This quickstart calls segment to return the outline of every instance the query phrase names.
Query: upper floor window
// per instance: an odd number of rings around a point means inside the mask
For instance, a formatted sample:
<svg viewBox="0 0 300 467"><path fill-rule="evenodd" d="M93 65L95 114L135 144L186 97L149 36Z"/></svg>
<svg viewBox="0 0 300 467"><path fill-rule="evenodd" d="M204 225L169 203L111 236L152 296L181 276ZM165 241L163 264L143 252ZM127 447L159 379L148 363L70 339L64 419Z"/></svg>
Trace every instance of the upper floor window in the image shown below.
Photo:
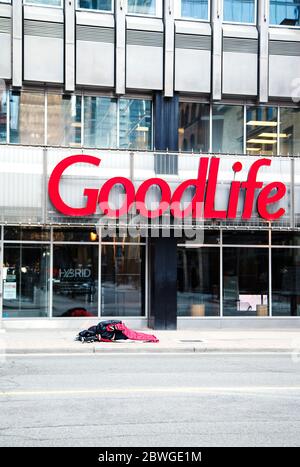
<svg viewBox="0 0 300 467"><path fill-rule="evenodd" d="M277 107L266 107L262 106L260 107L247 107L246 118L246 151L248 154L259 155L269 155L271 156L277 154L278 121L277 116Z"/></svg>
<svg viewBox="0 0 300 467"><path fill-rule="evenodd" d="M197 19L208 20L208 10L209 12L208 4L208 0L178 0L178 2L176 2L177 7L179 8L178 15L179 16L183 18L190 18Z"/></svg>
<svg viewBox="0 0 300 467"><path fill-rule="evenodd" d="M44 143L45 96L43 92L29 92L25 91L21 93L15 92L10 92L10 142L14 144L35 145L43 145Z"/></svg>
<svg viewBox="0 0 300 467"><path fill-rule="evenodd" d="M270 24L274 25L295 26L300 26L300 0L270 0Z"/></svg>
<svg viewBox="0 0 300 467"><path fill-rule="evenodd" d="M227 22L248 23L254 23L256 14L256 0L224 0L223 13L223 20Z"/></svg>
<svg viewBox="0 0 300 467"><path fill-rule="evenodd" d="M37 5L49 6L58 7L62 7L62 0L24 0L25 5L26 4Z"/></svg>
<svg viewBox="0 0 300 467"><path fill-rule="evenodd" d="M128 13L132 14L145 15L150 15L155 16L157 12L156 11L157 5L157 0L128 0Z"/></svg>
<svg viewBox="0 0 300 467"><path fill-rule="evenodd" d="M78 0L77 4L78 8L92 10L108 11L112 11L112 0Z"/></svg>
<svg viewBox="0 0 300 467"><path fill-rule="evenodd" d="M179 111L179 127L178 131L179 149L181 151L208 152L209 148L209 137L210 115L210 108L209 104L200 103L180 102Z"/></svg>

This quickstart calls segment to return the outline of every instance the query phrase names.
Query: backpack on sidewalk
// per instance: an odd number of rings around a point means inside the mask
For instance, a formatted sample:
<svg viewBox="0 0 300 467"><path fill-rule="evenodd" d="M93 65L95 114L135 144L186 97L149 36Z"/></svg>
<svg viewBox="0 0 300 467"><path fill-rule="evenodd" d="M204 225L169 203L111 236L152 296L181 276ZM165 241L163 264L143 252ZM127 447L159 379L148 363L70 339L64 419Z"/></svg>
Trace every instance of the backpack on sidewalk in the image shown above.
<svg viewBox="0 0 300 467"><path fill-rule="evenodd" d="M151 342L156 343L160 341L153 335L147 334L141 332L137 332L127 328L123 322L119 320L107 320L105 321L100 321L98 324L80 332L76 337L75 340L88 343L99 341L106 342L113 342L117 340L127 340L127 339L146 342Z"/></svg>

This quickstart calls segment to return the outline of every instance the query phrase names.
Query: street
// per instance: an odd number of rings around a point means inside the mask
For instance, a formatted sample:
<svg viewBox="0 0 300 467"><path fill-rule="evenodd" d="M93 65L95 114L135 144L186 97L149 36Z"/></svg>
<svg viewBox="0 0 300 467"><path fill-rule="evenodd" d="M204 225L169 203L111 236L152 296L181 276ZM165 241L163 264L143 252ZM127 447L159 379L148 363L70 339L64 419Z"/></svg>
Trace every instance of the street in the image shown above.
<svg viewBox="0 0 300 467"><path fill-rule="evenodd" d="M0 360L0 446L113 446L117 447L134 446L148 447L181 446L300 446L300 362L293 361L290 354L276 353L221 353L159 354L35 355L8 356Z"/></svg>

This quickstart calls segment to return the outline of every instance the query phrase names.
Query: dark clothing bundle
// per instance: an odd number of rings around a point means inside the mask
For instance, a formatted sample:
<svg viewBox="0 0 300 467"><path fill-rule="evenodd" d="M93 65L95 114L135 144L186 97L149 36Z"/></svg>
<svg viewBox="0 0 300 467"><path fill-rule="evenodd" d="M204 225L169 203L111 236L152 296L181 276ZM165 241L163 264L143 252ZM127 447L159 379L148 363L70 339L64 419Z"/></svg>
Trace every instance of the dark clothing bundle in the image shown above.
<svg viewBox="0 0 300 467"><path fill-rule="evenodd" d="M124 340L128 339L133 340L148 342L159 342L159 340L153 335L143 333L134 331L126 327L122 321L114 320L100 321L98 324L80 332L76 338L76 340L83 342L93 342L97 341L104 342L112 342L118 340Z"/></svg>

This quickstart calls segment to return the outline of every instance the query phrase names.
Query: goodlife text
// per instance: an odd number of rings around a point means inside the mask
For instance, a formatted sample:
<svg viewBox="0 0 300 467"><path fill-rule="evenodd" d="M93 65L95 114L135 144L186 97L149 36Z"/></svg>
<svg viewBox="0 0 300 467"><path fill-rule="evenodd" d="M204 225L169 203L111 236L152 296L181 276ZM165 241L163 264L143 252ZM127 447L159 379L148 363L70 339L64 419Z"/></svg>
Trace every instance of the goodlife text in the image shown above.
<svg viewBox="0 0 300 467"><path fill-rule="evenodd" d="M237 216L240 193L244 192L244 199L242 215L242 219L250 219L253 213L253 209L255 198L257 212L264 219L268 221L276 220L285 214L285 209L281 207L276 208L276 204L286 195L286 185L278 180L265 185L261 181L257 181L258 172L263 167L271 167L271 159L263 158L254 161L250 167L246 181L231 181L226 210L215 210L215 201L219 170L220 158L216 157L200 157L197 178L183 181L172 194L168 182L163 179L155 177L145 180L136 190L132 181L125 177L120 176L107 179L100 189L90 188L85 188L83 192L86 202L84 207L76 207L67 205L60 195L59 186L62 177L67 168L74 164L81 163L91 164L98 167L101 162L100 158L89 155L74 155L66 158L57 164L49 179L48 189L51 202L58 211L67 216L87 216L95 214L98 204L103 214L112 218L118 218L127 214L133 206L141 216L152 219L160 217L168 210L175 219L182 219L189 215L195 219L235 219ZM111 207L109 203L109 195L115 185L122 185L124 189L124 199L121 206ZM161 192L161 198L158 206L153 209L149 208L145 200L149 189L154 185L159 187ZM184 192L190 187L194 187L194 196L187 206L182 207L182 199ZM243 167L241 162L235 162L232 166L233 175L241 171Z"/></svg>

